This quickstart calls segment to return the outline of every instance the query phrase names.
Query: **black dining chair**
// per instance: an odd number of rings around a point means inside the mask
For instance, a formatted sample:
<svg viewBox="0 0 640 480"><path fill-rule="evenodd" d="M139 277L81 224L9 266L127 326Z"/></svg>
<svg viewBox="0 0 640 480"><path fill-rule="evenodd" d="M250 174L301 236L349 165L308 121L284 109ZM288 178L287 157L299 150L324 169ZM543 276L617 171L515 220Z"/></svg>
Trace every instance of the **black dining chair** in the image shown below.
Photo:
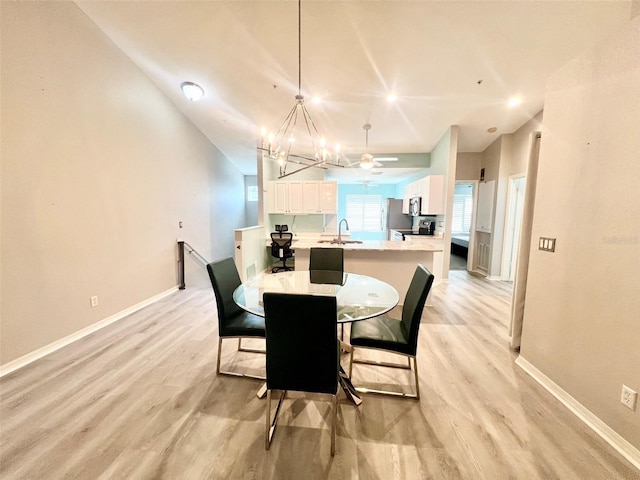
<svg viewBox="0 0 640 480"><path fill-rule="evenodd" d="M365 388L355 388L360 393L375 393L419 399L419 383L417 363L417 353L418 335L422 313L429 292L435 278L423 265L419 264L416 269L408 289L402 309L401 319L396 319L385 315L358 322L354 322L351 328L350 343L352 347L350 358L349 375L352 379L352 371L353 363L360 363L394 368L411 369L411 359L413 359L413 366L415 378L415 394L410 394L393 391L377 390ZM408 365L380 362L354 358L354 351L359 348L381 350L407 356Z"/></svg>
<svg viewBox="0 0 640 480"><path fill-rule="evenodd" d="M319 279L318 282L335 283L342 284L342 279L344 272L344 248L336 248L310 247L309 268L311 281L314 282L314 277ZM340 324L340 338L344 340L344 325ZM328 275L319 274L316 272L328 272ZM335 275L336 280L330 278L331 274Z"/></svg>
<svg viewBox="0 0 640 480"><path fill-rule="evenodd" d="M272 274L281 271L291 271L293 268L286 265L286 260L293 257L292 243L293 239L293 233L282 230L283 231L272 232L270 235L272 241L271 246L271 252L272 256L282 261L282 265L277 265L272 268Z"/></svg>
<svg viewBox="0 0 640 480"><path fill-rule="evenodd" d="M277 293L265 293L263 297L265 314L266 342L267 399L265 449L269 450L281 406L288 390L294 391L327 394L332 396L331 430L331 456L335 453L338 378L339 374L339 350L337 338L337 306L336 297ZM274 390L281 392L273 420L271 422L271 397Z"/></svg>
<svg viewBox="0 0 640 480"><path fill-rule="evenodd" d="M222 342L223 338L238 338L238 351L265 354L265 349L242 347L242 338L265 338L265 325L264 318L247 312L239 307L233 300L233 293L237 287L242 284L236 267L233 258L229 257L219 261L208 263L207 269L215 295L218 318L218 331L219 337L216 367L216 374L248 377L264 380L264 376L222 371L220 367L221 362Z"/></svg>
<svg viewBox="0 0 640 480"><path fill-rule="evenodd" d="M310 248L309 271L334 271L344 273L344 248L331 248L313 247Z"/></svg>

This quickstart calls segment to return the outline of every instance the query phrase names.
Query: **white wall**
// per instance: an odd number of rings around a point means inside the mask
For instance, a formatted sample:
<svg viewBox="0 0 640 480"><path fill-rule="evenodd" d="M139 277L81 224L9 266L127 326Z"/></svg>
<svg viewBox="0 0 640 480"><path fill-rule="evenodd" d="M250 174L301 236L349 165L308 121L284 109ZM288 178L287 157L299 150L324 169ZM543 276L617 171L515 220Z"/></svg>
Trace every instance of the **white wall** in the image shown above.
<svg viewBox="0 0 640 480"><path fill-rule="evenodd" d="M620 404L621 385L625 384L640 393L640 160L640 16L636 18L595 49L571 62L549 79L546 97L532 235L533 239L528 275L521 354L524 358L634 446L640 450L640 406L633 412ZM537 240L540 236L557 237L555 254L537 250Z"/></svg>
<svg viewBox="0 0 640 480"><path fill-rule="evenodd" d="M230 163L84 14L73 2L1 2L1 29L2 209L0 363L4 364L58 340L166 290L176 286L176 237L184 237L206 257L233 256L233 230L244 223L243 177ZM187 259L187 285L208 284L206 272ZM99 296L99 307L90 309L89 296Z"/></svg>

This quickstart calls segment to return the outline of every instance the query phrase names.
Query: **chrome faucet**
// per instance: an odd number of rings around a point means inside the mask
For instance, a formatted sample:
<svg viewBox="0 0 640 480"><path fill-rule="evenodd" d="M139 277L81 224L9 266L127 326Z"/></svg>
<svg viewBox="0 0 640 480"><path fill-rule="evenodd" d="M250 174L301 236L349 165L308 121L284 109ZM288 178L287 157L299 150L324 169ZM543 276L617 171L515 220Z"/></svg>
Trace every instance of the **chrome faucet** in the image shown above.
<svg viewBox="0 0 640 480"><path fill-rule="evenodd" d="M341 233L341 227L343 222L344 222L346 226L346 230L349 231L349 226L347 221L346 218L343 218L339 223L338 243L338 244L342 244Z"/></svg>

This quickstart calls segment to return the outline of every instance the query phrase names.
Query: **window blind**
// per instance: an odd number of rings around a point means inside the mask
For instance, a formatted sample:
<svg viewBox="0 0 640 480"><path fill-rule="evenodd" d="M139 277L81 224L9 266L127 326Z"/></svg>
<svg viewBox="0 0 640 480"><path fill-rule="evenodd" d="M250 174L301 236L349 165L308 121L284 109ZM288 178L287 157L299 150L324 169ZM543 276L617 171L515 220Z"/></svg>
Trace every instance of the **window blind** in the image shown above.
<svg viewBox="0 0 640 480"><path fill-rule="evenodd" d="M363 195L346 195L346 217L351 231L370 232L377 232L384 231L385 227L385 218L381 195L361 194Z"/></svg>

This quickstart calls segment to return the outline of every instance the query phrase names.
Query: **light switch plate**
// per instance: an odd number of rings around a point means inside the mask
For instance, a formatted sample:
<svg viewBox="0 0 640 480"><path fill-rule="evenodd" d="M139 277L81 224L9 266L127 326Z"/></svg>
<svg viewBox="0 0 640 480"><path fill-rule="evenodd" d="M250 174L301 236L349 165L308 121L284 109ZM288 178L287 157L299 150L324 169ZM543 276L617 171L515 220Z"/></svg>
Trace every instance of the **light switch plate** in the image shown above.
<svg viewBox="0 0 640 480"><path fill-rule="evenodd" d="M538 248L542 251L553 252L555 251L555 248L556 238L544 237L540 237L539 240L539 244Z"/></svg>

